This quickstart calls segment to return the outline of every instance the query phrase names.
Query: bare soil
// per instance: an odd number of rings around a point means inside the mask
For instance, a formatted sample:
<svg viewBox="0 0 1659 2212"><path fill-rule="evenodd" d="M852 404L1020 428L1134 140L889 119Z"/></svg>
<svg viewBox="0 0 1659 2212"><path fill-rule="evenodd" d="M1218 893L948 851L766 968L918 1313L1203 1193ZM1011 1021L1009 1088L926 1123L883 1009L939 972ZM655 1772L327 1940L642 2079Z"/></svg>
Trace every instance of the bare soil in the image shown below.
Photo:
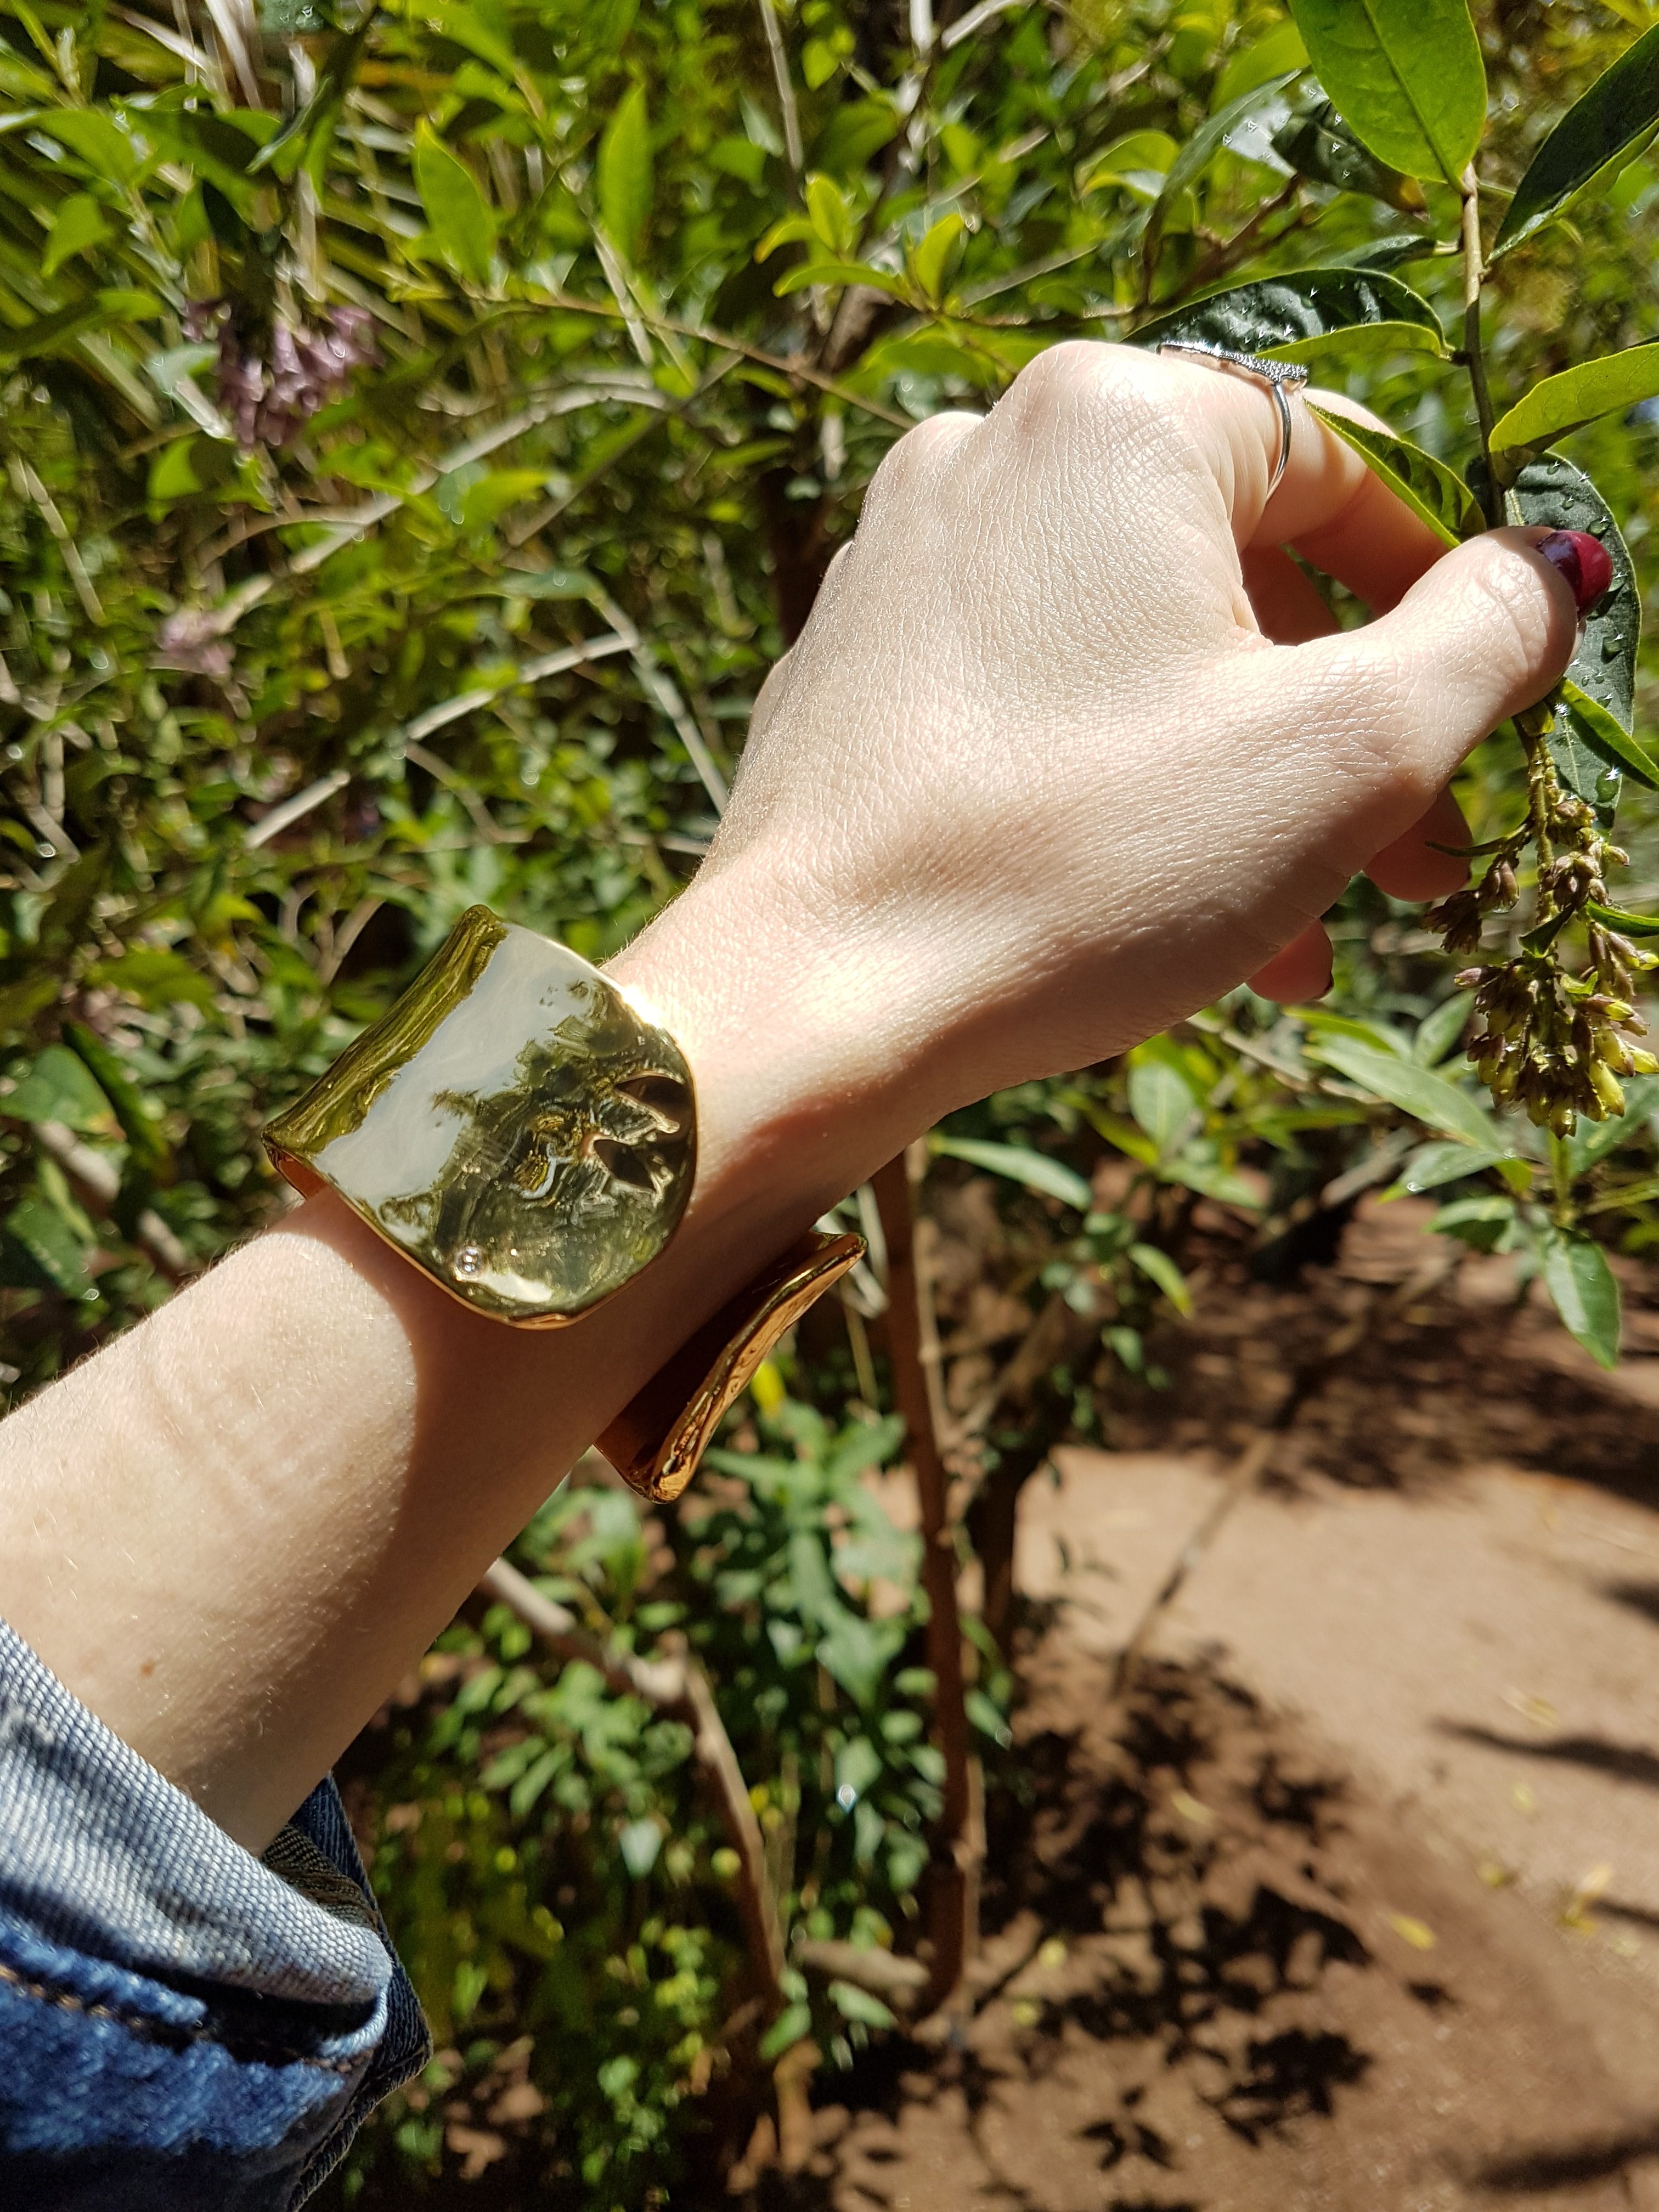
<svg viewBox="0 0 1659 2212"><path fill-rule="evenodd" d="M1659 1322L1638 1270L1626 1282L1634 1358L1608 1379L1515 1286L1507 1263L1473 1259L1448 1273L1416 1208L1362 1207L1331 1265L1279 1290L1218 1267L1193 1326L1161 1347L1173 1383L1120 1414L1109 1451L1067 1450L1023 1500L1018 1581L1033 1601L1014 1765L1029 1803L990 1843L983 1952L970 2014L945 2048L889 2043L852 2075L821 2079L816 2154L801 2176L740 2166L725 2198L769 2212L1448 2212L1458 2207L1659 2208ZM1366 1331L1276 1446L1265 1480L1235 1500L1157 1627L1125 1696L1112 1698L1114 1658L1225 1489L1235 1456L1280 1401L1291 1370L1355 1315Z"/></svg>

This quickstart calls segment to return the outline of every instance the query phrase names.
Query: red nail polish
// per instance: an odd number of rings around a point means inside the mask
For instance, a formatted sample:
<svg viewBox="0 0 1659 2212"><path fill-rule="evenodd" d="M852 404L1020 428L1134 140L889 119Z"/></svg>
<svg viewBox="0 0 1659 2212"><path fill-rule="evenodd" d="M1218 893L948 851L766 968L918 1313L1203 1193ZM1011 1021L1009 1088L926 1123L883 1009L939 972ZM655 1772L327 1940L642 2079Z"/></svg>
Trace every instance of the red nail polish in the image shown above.
<svg viewBox="0 0 1659 2212"><path fill-rule="evenodd" d="M1605 546L1592 534L1578 531L1554 531L1540 541L1535 549L1559 571L1572 590L1580 612L1583 613L1607 592L1613 580L1613 562Z"/></svg>

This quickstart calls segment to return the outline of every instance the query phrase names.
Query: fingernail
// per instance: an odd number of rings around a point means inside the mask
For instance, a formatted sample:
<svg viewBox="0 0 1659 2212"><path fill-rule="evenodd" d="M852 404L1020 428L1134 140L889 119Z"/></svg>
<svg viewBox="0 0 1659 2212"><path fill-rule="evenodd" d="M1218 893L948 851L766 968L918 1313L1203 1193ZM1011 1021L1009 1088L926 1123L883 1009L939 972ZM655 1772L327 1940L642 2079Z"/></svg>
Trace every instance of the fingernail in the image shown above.
<svg viewBox="0 0 1659 2212"><path fill-rule="evenodd" d="M1571 586L1581 615L1605 593L1613 581L1613 563L1606 547L1592 534L1578 531L1553 531L1539 541L1535 550L1555 567Z"/></svg>

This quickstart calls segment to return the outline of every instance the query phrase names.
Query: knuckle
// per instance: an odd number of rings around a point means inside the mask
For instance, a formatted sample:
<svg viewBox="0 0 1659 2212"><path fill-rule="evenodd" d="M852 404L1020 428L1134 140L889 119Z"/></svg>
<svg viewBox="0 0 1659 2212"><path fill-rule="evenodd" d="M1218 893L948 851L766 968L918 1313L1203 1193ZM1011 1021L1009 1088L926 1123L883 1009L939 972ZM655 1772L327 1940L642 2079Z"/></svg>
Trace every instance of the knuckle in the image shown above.
<svg viewBox="0 0 1659 2212"><path fill-rule="evenodd" d="M1020 374L994 411L1009 428L1030 434L1048 433L1060 422L1103 416L1121 425L1152 416L1167 404L1167 392L1160 393L1161 375L1156 356L1128 346L1073 339L1059 343L1036 356Z"/></svg>

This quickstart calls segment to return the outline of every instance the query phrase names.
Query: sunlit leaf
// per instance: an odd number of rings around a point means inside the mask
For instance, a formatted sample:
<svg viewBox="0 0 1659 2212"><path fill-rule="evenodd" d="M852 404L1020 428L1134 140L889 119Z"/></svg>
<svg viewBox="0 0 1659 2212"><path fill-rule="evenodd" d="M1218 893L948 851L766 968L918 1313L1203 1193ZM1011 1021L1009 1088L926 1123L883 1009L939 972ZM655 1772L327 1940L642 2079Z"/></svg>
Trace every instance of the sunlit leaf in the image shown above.
<svg viewBox="0 0 1659 2212"><path fill-rule="evenodd" d="M1493 259L1510 250L1590 194L1607 186L1627 163L1642 153L1659 128L1659 27L1644 33L1595 81L1553 128L1533 157L1504 216L1492 248Z"/></svg>
<svg viewBox="0 0 1659 2212"><path fill-rule="evenodd" d="M642 85L635 83L624 94L608 122L601 138L596 166L596 188L600 217L613 244L627 258L636 261L643 249L653 199L653 165L647 95Z"/></svg>
<svg viewBox="0 0 1659 2212"><path fill-rule="evenodd" d="M1480 50L1466 0L1290 0L1291 10L1320 82L1352 130L1380 161L1408 175L1457 184L1474 157L1486 119L1486 84Z"/></svg>
<svg viewBox="0 0 1659 2212"><path fill-rule="evenodd" d="M482 288L489 283L496 237L495 218L470 168L445 146L424 122L416 132L414 154L414 173L432 234L441 253L459 276Z"/></svg>
<svg viewBox="0 0 1659 2212"><path fill-rule="evenodd" d="M1310 400L1310 410L1336 435L1359 454L1374 473L1449 548L1486 526L1480 506L1464 482L1441 461L1410 442L1350 421L1337 410Z"/></svg>
<svg viewBox="0 0 1659 2212"><path fill-rule="evenodd" d="M1154 1284L1182 1315L1191 1312L1191 1296L1182 1271L1170 1255L1158 1248L1139 1243L1128 1246L1127 1256L1132 1264Z"/></svg>
<svg viewBox="0 0 1659 2212"><path fill-rule="evenodd" d="M1057 1199L1086 1213L1092 1205L1091 1192L1084 1178L1060 1161L1026 1147L977 1139L957 1138L936 1131L928 1139L929 1150L937 1156L954 1158L1017 1182L1039 1194Z"/></svg>
<svg viewBox="0 0 1659 2212"><path fill-rule="evenodd" d="M1659 392L1659 343L1649 343L1583 362L1543 380L1496 422L1490 439L1495 469L1501 480L1512 472L1522 459L1540 451L1592 421L1611 413L1619 413Z"/></svg>

